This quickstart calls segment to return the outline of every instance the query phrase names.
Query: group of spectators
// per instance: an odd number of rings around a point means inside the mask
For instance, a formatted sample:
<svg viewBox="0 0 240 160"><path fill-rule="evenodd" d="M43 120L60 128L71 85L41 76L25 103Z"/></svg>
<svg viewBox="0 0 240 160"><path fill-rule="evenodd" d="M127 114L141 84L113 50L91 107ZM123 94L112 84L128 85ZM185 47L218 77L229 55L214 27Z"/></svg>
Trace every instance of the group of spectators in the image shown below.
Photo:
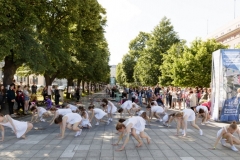
<svg viewBox="0 0 240 160"><path fill-rule="evenodd" d="M185 107L194 109L194 108L200 104L202 104L206 106L210 109L211 103L211 89L209 88L195 87L196 88L188 87L184 88L178 87L169 86L167 87L160 87L158 83L155 87L138 87L132 88L133 87L126 88L125 86L123 91L122 96L129 99L133 101L131 102L137 102L141 106L142 106L144 102L146 105L150 104L152 100L157 101L157 102L159 106L166 106L170 108L171 109L177 109L181 110Z"/></svg>

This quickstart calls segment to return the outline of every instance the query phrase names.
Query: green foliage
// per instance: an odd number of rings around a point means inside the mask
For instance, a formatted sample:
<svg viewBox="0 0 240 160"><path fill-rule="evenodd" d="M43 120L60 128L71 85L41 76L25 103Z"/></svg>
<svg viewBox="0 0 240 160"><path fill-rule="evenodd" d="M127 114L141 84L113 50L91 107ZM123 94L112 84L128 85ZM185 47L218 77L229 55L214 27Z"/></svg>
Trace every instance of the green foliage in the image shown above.
<svg viewBox="0 0 240 160"><path fill-rule="evenodd" d="M160 68L162 71L162 75L160 79L162 85L167 85L171 84L175 86L209 86L211 79L212 53L219 49L224 49L228 47L219 43L214 40L203 41L199 39L194 40L189 48L183 44L174 45L168 50L168 54L164 55L164 61Z"/></svg>
<svg viewBox="0 0 240 160"><path fill-rule="evenodd" d="M121 85L125 85L126 79L124 72L122 68L122 64L120 63L119 63L116 68L116 77L117 83L119 83Z"/></svg>

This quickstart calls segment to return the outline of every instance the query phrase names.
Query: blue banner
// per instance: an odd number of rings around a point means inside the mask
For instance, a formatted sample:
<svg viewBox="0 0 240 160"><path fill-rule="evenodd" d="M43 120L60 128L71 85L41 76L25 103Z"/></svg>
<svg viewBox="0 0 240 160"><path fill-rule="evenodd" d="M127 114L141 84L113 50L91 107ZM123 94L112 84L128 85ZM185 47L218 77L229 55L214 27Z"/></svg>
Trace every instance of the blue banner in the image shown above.
<svg viewBox="0 0 240 160"><path fill-rule="evenodd" d="M225 100L221 113L221 115L220 120L223 121L239 121L240 108L239 106L240 102L240 98L233 97L233 98Z"/></svg>

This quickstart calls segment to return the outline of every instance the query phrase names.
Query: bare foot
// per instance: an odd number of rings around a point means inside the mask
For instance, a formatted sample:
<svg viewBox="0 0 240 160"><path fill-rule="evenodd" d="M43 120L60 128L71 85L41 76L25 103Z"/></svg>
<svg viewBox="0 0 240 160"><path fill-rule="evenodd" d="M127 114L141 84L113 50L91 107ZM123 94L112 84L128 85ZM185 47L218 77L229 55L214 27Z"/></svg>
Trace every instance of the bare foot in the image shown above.
<svg viewBox="0 0 240 160"><path fill-rule="evenodd" d="M150 139L152 139L148 137L147 139L147 143L150 144Z"/></svg>
<svg viewBox="0 0 240 160"><path fill-rule="evenodd" d="M136 147L141 147L143 143L141 143L143 142L139 143Z"/></svg>
<svg viewBox="0 0 240 160"><path fill-rule="evenodd" d="M24 135L20 138L25 139L26 139L26 136Z"/></svg>

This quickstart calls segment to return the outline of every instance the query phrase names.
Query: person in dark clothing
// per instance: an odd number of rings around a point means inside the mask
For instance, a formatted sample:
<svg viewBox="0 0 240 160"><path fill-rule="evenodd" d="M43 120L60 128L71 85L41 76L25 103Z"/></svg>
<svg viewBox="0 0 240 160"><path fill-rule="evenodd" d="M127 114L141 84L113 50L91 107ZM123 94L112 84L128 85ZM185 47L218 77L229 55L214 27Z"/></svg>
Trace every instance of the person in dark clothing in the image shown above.
<svg viewBox="0 0 240 160"><path fill-rule="evenodd" d="M80 88L78 87L77 86L75 94L77 101L78 102L79 102L80 96Z"/></svg>
<svg viewBox="0 0 240 160"><path fill-rule="evenodd" d="M59 102L60 94L57 86L54 91L54 93L55 97L54 95L55 101L55 105L59 105Z"/></svg>
<svg viewBox="0 0 240 160"><path fill-rule="evenodd" d="M31 88L32 94L36 94L37 92L37 87L35 83L31 86Z"/></svg>
<svg viewBox="0 0 240 160"><path fill-rule="evenodd" d="M4 106L6 98L6 90L5 90L3 85L1 85L0 90L0 107L1 111L5 106Z"/></svg>
<svg viewBox="0 0 240 160"><path fill-rule="evenodd" d="M21 91L21 86L19 86L17 87L16 96L16 101L18 105L17 111L18 110L19 111L22 107L23 113L25 113L24 110L24 95L22 89Z"/></svg>
<svg viewBox="0 0 240 160"><path fill-rule="evenodd" d="M16 96L15 98L14 84L11 84L9 90L7 92L7 97L9 108L9 114L12 116L10 117L15 117L13 110L15 100Z"/></svg>
<svg viewBox="0 0 240 160"><path fill-rule="evenodd" d="M48 96L48 92L47 87L44 87L42 92L43 100L46 101L46 96Z"/></svg>

